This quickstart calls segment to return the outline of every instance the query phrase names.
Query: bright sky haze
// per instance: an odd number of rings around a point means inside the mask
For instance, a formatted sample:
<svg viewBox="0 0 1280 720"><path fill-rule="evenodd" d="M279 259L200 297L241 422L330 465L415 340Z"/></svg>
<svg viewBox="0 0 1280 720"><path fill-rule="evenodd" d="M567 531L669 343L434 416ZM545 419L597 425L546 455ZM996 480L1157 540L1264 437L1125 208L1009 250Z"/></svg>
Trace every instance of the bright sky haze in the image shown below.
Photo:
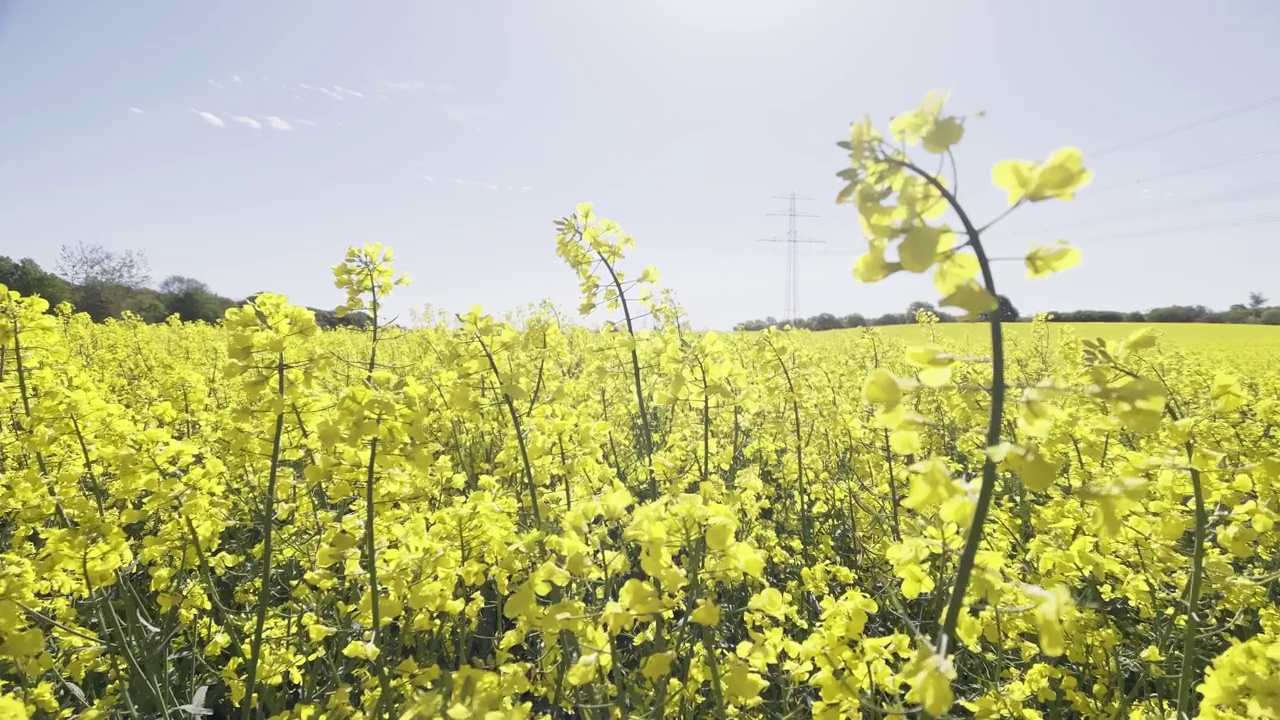
<svg viewBox="0 0 1280 720"><path fill-rule="evenodd" d="M1006 204L989 177L992 163L1005 158L1043 159L1061 145L1079 146L1097 177L1076 201L1024 207L988 233L990 255L1019 259L1032 242L1077 242L1085 263L1064 275L1028 282L1020 260L997 265L997 285L1021 309L1140 309L1178 303L1225 308L1255 290L1280 299L1280 142L1273 131L1280 125L1280 5L1273 1L900 2L647 0L643 2L366 2L258 1L65 3L0 1L0 253L53 266L61 245L83 241L146 252L156 282L169 274L191 275L232 298L267 289L320 308L341 302L329 271L348 245L377 240L392 246L414 284L398 291L394 309L404 315L428 304L460 312L474 304L500 313L547 297L571 311L576 307L576 277L555 255L553 221L586 200L637 238L626 269L657 265L698 328L730 329L736 321L782 315L784 248L756 240L786 232L785 203L769 198L792 190L813 197L801 233L826 243L801 249L800 314L901 312L912 300L938 300L928 278L896 276L871 286L854 282L851 265L865 247L853 209L834 205L849 122L868 113L880 126L934 89L951 89L948 110L973 114L957 152L960 198L980 222L998 215Z"/></svg>

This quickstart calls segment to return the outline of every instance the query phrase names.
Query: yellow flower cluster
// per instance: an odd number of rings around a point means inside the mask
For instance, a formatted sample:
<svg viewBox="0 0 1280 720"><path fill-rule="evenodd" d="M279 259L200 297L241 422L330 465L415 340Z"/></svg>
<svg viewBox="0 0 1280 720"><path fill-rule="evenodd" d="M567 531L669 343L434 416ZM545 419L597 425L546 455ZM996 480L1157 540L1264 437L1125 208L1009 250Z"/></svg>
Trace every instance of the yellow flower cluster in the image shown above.
<svg viewBox="0 0 1280 720"><path fill-rule="evenodd" d="M354 247L334 272L347 311L369 313L370 327L320 332L309 312L276 295L259 295L216 325L91 320L0 288L0 717L234 716L275 718L764 717L1172 717L1180 706L1208 718L1280 717L1280 432L1280 372L1265 354L1200 352L1143 332L1121 340L1084 339L1041 316L998 353L1003 378L992 386L997 347L948 336L929 312L918 316L923 343L906 343L878 331L813 336L793 329L747 334L692 333L675 303L653 293L657 271L624 272L631 239L585 204L557 225L557 250L580 279L583 311L611 314L599 332L570 324L546 306L499 318L477 310L408 330L388 325L381 306L402 280L382 246ZM950 211L946 182L925 178L867 122L852 128L843 200L857 205L870 245L858 277L930 271L947 302L979 315L997 308L972 235L937 224ZM996 173L1018 202L1067 196L1089 178L1071 152L1043 164L1015 164ZM893 139L943 154L963 135L936 95L889 126ZM1066 269L1080 258L1058 245L1027 256L1033 276Z"/></svg>

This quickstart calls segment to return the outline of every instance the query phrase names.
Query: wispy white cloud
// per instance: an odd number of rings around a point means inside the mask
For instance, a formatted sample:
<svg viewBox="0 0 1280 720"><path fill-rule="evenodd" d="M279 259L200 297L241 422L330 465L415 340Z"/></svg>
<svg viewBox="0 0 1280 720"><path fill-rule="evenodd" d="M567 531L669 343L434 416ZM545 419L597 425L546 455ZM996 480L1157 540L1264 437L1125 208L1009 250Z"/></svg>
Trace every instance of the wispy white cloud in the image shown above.
<svg viewBox="0 0 1280 720"><path fill-rule="evenodd" d="M220 118L218 116L208 112L197 110L191 107L191 111L201 117L204 121L213 126L221 128L225 126L225 122Z"/></svg>
<svg viewBox="0 0 1280 720"><path fill-rule="evenodd" d="M295 118L291 120L294 124L304 126L315 126L319 123L313 120Z"/></svg>
<svg viewBox="0 0 1280 720"><path fill-rule="evenodd" d="M419 176L423 179L423 180L434 183L435 182L435 178L429 175L424 175Z"/></svg>
<svg viewBox="0 0 1280 720"><path fill-rule="evenodd" d="M232 121L250 128L252 129L259 130L262 128L262 124L257 120L248 116L228 116Z"/></svg>
<svg viewBox="0 0 1280 720"><path fill-rule="evenodd" d="M228 113L216 114L191 108L191 111L199 116L206 122L215 127L222 128L227 126L227 121L255 130L261 130L265 127L277 131L286 132L295 130L297 125L315 126L317 122L311 120L293 119L288 120L276 115L261 116L235 115ZM143 115L143 110L135 108L129 108L133 111Z"/></svg>
<svg viewBox="0 0 1280 720"><path fill-rule="evenodd" d="M297 93L301 91L318 94L336 101L344 100L350 98L366 99L368 95L362 91L338 85L330 87L313 85L305 83L299 83L295 85L280 84L280 88L291 93L295 99L302 99Z"/></svg>
<svg viewBox="0 0 1280 720"><path fill-rule="evenodd" d="M145 111L137 107L130 107L129 110L133 113L140 115L145 114Z"/></svg>
<svg viewBox="0 0 1280 720"><path fill-rule="evenodd" d="M232 76L231 79L232 83L237 84L241 84L241 80L240 76L236 75L237 76Z"/></svg>
<svg viewBox="0 0 1280 720"><path fill-rule="evenodd" d="M342 93L328 88L309 85L308 84L300 83L297 87L321 94L334 100L343 100L344 98Z"/></svg>
<svg viewBox="0 0 1280 720"><path fill-rule="evenodd" d="M287 121L277 116L266 116L262 118L266 123L270 127L274 130L281 131L292 131L295 127Z"/></svg>
<svg viewBox="0 0 1280 720"><path fill-rule="evenodd" d="M220 83L212 79L208 79L207 81L210 86L220 90L224 90L227 88Z"/></svg>

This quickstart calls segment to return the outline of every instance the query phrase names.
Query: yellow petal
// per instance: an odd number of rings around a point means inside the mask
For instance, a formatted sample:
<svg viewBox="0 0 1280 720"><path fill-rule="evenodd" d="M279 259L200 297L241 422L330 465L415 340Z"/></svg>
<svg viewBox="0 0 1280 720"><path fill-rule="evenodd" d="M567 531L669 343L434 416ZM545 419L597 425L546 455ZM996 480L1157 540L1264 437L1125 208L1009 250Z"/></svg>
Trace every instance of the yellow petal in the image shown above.
<svg viewBox="0 0 1280 720"><path fill-rule="evenodd" d="M1014 205L1026 196L1033 186L1035 177L1036 164L1032 161L1020 160L1006 160L997 163L993 168L993 180L996 186L1007 191L1010 206Z"/></svg>
<svg viewBox="0 0 1280 720"><path fill-rule="evenodd" d="M975 256L969 253L954 252L949 254L938 264L933 278L935 287L943 296L952 294L959 287L965 283L974 279L980 273L980 266Z"/></svg>
<svg viewBox="0 0 1280 720"><path fill-rule="evenodd" d="M941 300L941 305L960 308L966 311L971 316L995 310L999 306L996 298L976 282L970 280L956 287L952 293Z"/></svg>
<svg viewBox="0 0 1280 720"><path fill-rule="evenodd" d="M859 257L855 265L854 274L857 281L869 283L878 281L903 268L900 263L890 263L885 260L883 250L874 249Z"/></svg>
<svg viewBox="0 0 1280 720"><path fill-rule="evenodd" d="M934 263L937 258L940 242L945 229L926 226L916 226L907 230L904 238L898 248L898 253L902 268L909 272L920 273L929 269Z"/></svg>
<svg viewBox="0 0 1280 720"><path fill-rule="evenodd" d="M1025 263L1028 270L1027 277L1032 278L1042 277L1057 272L1061 272L1076 266L1081 262L1081 254L1078 249L1067 245L1062 240L1050 247L1040 247L1034 246L1030 253L1025 257Z"/></svg>
<svg viewBox="0 0 1280 720"><path fill-rule="evenodd" d="M878 368L871 371L864 382L863 396L867 403L883 405L886 410L892 409L898 405L901 399L901 390L895 377L883 368Z"/></svg>

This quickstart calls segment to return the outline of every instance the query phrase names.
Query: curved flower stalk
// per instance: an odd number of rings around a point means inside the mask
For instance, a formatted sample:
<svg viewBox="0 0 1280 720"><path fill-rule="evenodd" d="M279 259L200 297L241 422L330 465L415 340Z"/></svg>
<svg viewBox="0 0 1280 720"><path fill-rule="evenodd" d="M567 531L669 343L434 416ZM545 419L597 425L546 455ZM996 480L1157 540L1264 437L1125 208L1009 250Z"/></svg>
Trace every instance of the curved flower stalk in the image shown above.
<svg viewBox="0 0 1280 720"><path fill-rule="evenodd" d="M637 405L641 458L647 478L647 497L651 500L659 497L652 461L655 450L652 419L644 386L638 347L637 314L627 293L638 286L641 305L652 308L651 287L658 281L657 267L648 267L633 281L618 267L626 251L634 247L634 238L623 233L617 223L596 217L591 203L579 204L575 214L557 221L556 253L566 261L579 277L582 300L578 311L584 315L591 314L602 302L608 311L622 311L625 342L630 358L632 382Z"/></svg>
<svg viewBox="0 0 1280 720"><path fill-rule="evenodd" d="M310 385L322 363L306 341L318 332L313 313L306 308L290 305L284 296L264 293L242 307L229 309L226 314L228 361L225 374L228 379L240 379L246 402L242 413L253 422L264 416L271 418L272 428L266 441L267 477L256 527L262 538L255 617L247 659L245 688L240 717L250 719L260 699L257 695L259 663L262 656L269 604L276 589L273 584L274 542L278 508L277 488L281 467L286 418L302 392ZM258 438L250 437L247 442L257 444Z"/></svg>
<svg viewBox="0 0 1280 720"><path fill-rule="evenodd" d="M985 317L989 325L991 350L990 409L979 489L971 507L953 517L968 527L941 626L910 682L912 689L906 699L922 702L927 713L939 716L953 704L949 681L956 676L949 660L987 517L996 488L998 458L991 456L1000 445L1005 399L1005 352L1002 322L992 266L983 244L982 232L992 225L977 226L960 203L952 183L913 161L906 148L917 145L955 166L951 148L964 137L965 118L943 114L944 94L930 94L919 107L894 118L888 127L896 145L889 144L868 118L852 125L849 139L838 144L849 153L850 167L837 174L846 182L836 201L856 206L869 250L856 261L854 275L861 282L876 282L899 272L920 273L931 272L943 306L960 308L970 318ZM992 179L1009 193L1010 212L1025 203L1055 198L1070 199L1093 175L1082 167L1080 151L1064 147L1043 163L1019 160L997 163ZM907 420L898 380L883 370L869 375L866 398L881 408L881 423L892 428ZM1065 269L1080 261L1075 250L1034 248L1025 260L1032 276ZM965 498L941 460L934 470L915 474L913 485L929 484L928 494ZM959 234L942 220L950 213L961 225ZM937 366L935 359L924 359L922 366Z"/></svg>

